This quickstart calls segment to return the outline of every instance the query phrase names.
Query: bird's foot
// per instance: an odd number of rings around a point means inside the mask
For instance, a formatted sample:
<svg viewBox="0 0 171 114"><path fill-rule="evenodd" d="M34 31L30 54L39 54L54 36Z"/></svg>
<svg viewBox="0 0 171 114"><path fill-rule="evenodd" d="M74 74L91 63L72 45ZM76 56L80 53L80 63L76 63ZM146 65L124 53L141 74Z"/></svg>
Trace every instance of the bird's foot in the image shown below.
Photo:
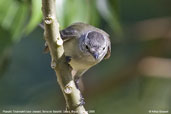
<svg viewBox="0 0 171 114"><path fill-rule="evenodd" d="M81 93L80 94L80 102L79 106L81 106L85 104L85 102L83 97Z"/></svg>
<svg viewBox="0 0 171 114"><path fill-rule="evenodd" d="M75 109L79 107L84 105L85 104L83 96L82 98L81 96L80 103L74 106L73 105L73 109ZM66 110L70 110L70 108L68 107L66 107Z"/></svg>
<svg viewBox="0 0 171 114"><path fill-rule="evenodd" d="M77 89L80 90L79 85L79 77L75 77L74 81Z"/></svg>
<svg viewBox="0 0 171 114"><path fill-rule="evenodd" d="M71 61L72 57L70 56L66 56L66 62L69 63Z"/></svg>
<svg viewBox="0 0 171 114"><path fill-rule="evenodd" d="M83 97L80 92L80 102L76 107L76 108L80 106L82 106L86 103L85 102Z"/></svg>
<svg viewBox="0 0 171 114"><path fill-rule="evenodd" d="M81 93L80 91L80 105L79 103L77 107L80 106L84 105L85 103L84 99ZM80 90L78 83L79 85L79 76L77 79L76 77L74 81L75 81L76 88L79 90Z"/></svg>

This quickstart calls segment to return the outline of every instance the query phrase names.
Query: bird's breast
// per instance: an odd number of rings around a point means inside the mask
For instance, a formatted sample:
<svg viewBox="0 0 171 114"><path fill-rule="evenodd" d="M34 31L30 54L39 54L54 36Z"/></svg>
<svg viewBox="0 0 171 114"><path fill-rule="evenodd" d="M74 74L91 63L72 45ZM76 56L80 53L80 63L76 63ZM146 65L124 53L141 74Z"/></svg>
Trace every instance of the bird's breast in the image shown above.
<svg viewBox="0 0 171 114"><path fill-rule="evenodd" d="M89 54L86 54L81 51L79 46L79 42L77 38L77 40L75 39L71 39L73 40L70 40L64 43L64 47L65 53L66 56L70 56L71 58L71 60L69 64L70 64L73 69L77 71L80 70L84 70L88 69L96 64L97 64L97 63L93 57Z"/></svg>

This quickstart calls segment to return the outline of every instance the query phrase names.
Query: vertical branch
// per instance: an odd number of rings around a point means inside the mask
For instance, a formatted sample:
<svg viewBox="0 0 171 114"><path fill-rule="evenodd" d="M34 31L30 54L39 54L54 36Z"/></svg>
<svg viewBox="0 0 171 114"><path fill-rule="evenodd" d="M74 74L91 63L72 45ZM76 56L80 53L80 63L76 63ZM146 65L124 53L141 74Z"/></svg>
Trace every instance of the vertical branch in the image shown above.
<svg viewBox="0 0 171 114"><path fill-rule="evenodd" d="M71 68L70 67L66 62L65 58L63 45L63 41L60 36L59 29L59 25L56 18L56 1L54 0L42 0L42 9L44 20L45 31L44 33L46 42L47 42L49 48L52 61L51 62L51 67L55 70L59 85L60 85L62 91L65 98L67 107L69 111L74 111L71 113L87 114L87 113L82 105L80 107L80 92L76 87L74 82L72 78L71 72Z"/></svg>

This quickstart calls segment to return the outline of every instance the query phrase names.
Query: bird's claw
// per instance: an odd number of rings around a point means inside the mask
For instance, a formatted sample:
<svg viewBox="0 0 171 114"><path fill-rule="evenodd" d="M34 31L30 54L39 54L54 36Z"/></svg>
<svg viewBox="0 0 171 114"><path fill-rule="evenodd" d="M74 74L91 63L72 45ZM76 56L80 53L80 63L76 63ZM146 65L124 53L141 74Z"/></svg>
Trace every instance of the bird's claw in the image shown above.
<svg viewBox="0 0 171 114"><path fill-rule="evenodd" d="M85 104L84 98L81 96L80 103L79 105L81 106Z"/></svg>
<svg viewBox="0 0 171 114"><path fill-rule="evenodd" d="M84 105L85 103L84 99L81 93L80 94L80 104L77 105L77 107ZM79 85L78 87L79 81L79 77L75 77L74 81L77 89L80 90Z"/></svg>
<svg viewBox="0 0 171 114"><path fill-rule="evenodd" d="M80 106L83 106L85 103L84 99L81 95L80 104L77 105L76 108Z"/></svg>
<svg viewBox="0 0 171 114"><path fill-rule="evenodd" d="M69 63L71 61L72 57L70 56L66 56L66 62Z"/></svg>

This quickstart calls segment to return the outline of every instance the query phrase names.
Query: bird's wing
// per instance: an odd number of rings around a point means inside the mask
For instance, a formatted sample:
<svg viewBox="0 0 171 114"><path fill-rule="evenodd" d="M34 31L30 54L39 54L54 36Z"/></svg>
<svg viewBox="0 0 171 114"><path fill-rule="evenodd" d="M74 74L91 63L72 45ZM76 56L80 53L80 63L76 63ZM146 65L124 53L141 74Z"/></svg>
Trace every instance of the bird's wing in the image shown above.
<svg viewBox="0 0 171 114"><path fill-rule="evenodd" d="M60 33L62 40L66 41L73 38L77 37L78 34L79 36L78 32L79 34L78 29L79 31L78 26L80 25L76 24L74 24L60 31ZM44 31L44 24L42 23L38 25L41 27Z"/></svg>
<svg viewBox="0 0 171 114"><path fill-rule="evenodd" d="M73 38L78 38L83 34L84 30L84 28L86 24L82 23L75 23L71 25L63 30L60 31L61 38L65 41L64 42L69 40Z"/></svg>
<svg viewBox="0 0 171 114"><path fill-rule="evenodd" d="M77 38L78 36L78 31L71 26L70 26L65 29L60 31L60 33L61 37L64 42L69 40L73 38Z"/></svg>
<svg viewBox="0 0 171 114"><path fill-rule="evenodd" d="M74 38L78 38L80 36L79 33L79 24L74 24L60 31L60 33L61 37L64 42ZM45 45L44 52L44 53L48 53L49 51L49 49L47 45ZM44 25L43 24L39 24L39 26L43 29L44 29Z"/></svg>

